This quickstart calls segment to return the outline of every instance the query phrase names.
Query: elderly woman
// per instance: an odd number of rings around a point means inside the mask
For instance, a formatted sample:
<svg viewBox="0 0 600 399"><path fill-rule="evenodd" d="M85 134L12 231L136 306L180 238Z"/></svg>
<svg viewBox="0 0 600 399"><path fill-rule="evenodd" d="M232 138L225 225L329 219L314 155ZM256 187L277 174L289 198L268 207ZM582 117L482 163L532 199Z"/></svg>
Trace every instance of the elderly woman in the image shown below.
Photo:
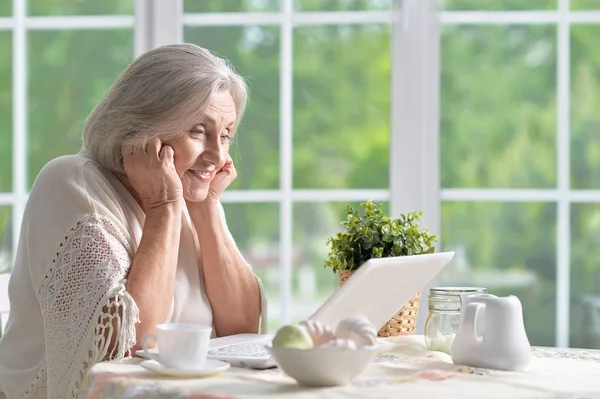
<svg viewBox="0 0 600 399"><path fill-rule="evenodd" d="M126 358L139 348L142 337L155 331L156 324L167 322L184 322L210 324L216 336L259 331L265 323L265 302L261 284L242 257L228 231L219 197L237 176L229 151L246 104L247 92L244 81L223 61L204 49L188 44L161 47L140 56L122 74L93 110L84 127L82 152L55 159L43 168L31 190L23 221L17 255L9 290L11 313L4 336L0 341L0 390L8 398L66 398L75 396L88 370L97 361Z"/></svg>

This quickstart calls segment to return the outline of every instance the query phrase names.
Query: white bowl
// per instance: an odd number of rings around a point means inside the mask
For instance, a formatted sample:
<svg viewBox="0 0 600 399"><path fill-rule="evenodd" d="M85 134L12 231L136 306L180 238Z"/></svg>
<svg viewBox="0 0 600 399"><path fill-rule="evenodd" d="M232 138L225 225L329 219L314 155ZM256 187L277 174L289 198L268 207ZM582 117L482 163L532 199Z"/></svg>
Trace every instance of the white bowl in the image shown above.
<svg viewBox="0 0 600 399"><path fill-rule="evenodd" d="M377 352L377 345L355 349L329 348L296 349L281 347L268 347L279 367L288 375L296 380L300 385L311 386L337 386L349 384L357 375L363 372L372 360Z"/></svg>

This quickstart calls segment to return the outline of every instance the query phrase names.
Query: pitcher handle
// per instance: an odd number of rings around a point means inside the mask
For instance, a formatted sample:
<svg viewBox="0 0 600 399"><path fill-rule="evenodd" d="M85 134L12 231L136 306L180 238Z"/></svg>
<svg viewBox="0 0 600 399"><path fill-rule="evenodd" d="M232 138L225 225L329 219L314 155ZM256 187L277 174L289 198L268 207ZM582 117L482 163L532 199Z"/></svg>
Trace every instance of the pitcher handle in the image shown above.
<svg viewBox="0 0 600 399"><path fill-rule="evenodd" d="M464 316L463 320L464 326L464 331L470 338L479 343L482 339L481 335L478 334L478 330L477 326L479 317L480 319L480 314L485 308L485 304L480 302L472 302L468 303L464 310Z"/></svg>

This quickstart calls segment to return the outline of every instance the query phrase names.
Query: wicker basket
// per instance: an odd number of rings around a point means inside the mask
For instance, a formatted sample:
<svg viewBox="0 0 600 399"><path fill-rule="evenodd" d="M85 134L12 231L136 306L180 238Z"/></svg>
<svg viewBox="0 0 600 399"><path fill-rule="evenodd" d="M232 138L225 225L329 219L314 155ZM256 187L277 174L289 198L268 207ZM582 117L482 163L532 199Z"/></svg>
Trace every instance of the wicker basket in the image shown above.
<svg viewBox="0 0 600 399"><path fill-rule="evenodd" d="M409 302L380 329L378 333L378 337L389 337L403 335L413 335L415 330L421 293L419 291ZM341 286L353 273L353 271L343 270L339 270L338 274Z"/></svg>

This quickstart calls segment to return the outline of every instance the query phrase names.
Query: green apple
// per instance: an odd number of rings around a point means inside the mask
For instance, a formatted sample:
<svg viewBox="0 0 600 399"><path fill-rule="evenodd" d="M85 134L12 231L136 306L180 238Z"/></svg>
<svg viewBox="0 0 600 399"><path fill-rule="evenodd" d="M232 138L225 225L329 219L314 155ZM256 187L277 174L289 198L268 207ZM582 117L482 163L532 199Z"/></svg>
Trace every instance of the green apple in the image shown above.
<svg viewBox="0 0 600 399"><path fill-rule="evenodd" d="M285 325L278 330L272 342L273 347L282 347L298 349L309 349L313 347L313 342L311 337L305 327L294 325Z"/></svg>

